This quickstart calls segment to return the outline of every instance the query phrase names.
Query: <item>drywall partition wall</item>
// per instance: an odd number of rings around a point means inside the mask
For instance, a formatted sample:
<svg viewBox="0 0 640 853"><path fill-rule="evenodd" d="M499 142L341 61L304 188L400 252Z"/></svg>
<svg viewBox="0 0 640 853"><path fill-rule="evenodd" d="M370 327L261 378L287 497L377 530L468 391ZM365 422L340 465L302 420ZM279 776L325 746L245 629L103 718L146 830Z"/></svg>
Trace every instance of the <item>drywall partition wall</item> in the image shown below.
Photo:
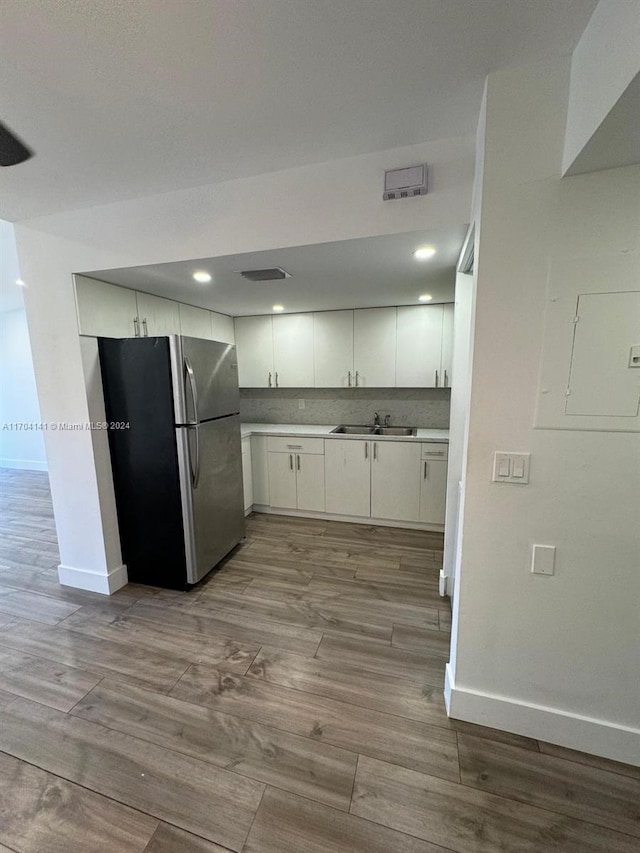
<svg viewBox="0 0 640 853"><path fill-rule="evenodd" d="M89 270L131 266L418 230L464 223L468 214L473 172L473 140L454 139L350 158L286 171L43 217L15 225L23 276L28 283L27 308L42 417L47 420L83 423L90 420L76 317L72 274ZM110 483L96 473L108 464L108 438L79 431L46 435L55 516L65 583L110 592L124 579L121 555L117 543L117 522ZM433 181L430 195L398 202L382 202L383 170L414 162L429 162Z"/></svg>
<svg viewBox="0 0 640 853"><path fill-rule="evenodd" d="M640 71L640 0L600 0L573 54L570 75L570 86L562 168L563 174L569 170ZM624 125L624 132L638 134L638 118L636 113L635 121Z"/></svg>
<svg viewBox="0 0 640 853"><path fill-rule="evenodd" d="M568 63L559 63L498 73L488 78L483 183L480 204L472 365L460 575L454 615L454 656L448 670L448 700L451 715L629 762L640 764L640 462L640 437L637 433L534 429L548 277L560 261L637 257L640 246L640 166L560 179L568 87ZM492 456L495 450L531 452L531 482L527 486L491 483ZM532 543L556 546L555 576L548 577L530 574ZM620 279L621 289L632 289L632 279Z"/></svg>
<svg viewBox="0 0 640 853"><path fill-rule="evenodd" d="M0 467L46 471L47 467L40 413L37 397L25 310L19 309L0 313Z"/></svg>

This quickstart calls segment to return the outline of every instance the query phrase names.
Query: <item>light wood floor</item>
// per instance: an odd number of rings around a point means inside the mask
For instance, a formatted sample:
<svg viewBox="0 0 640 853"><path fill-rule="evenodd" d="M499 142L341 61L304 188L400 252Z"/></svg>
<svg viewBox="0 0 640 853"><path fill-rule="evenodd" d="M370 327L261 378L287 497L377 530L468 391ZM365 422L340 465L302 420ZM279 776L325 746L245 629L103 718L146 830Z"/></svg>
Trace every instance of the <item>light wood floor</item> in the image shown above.
<svg viewBox="0 0 640 853"><path fill-rule="evenodd" d="M437 534L258 515L248 521L248 539L217 573L187 594L131 585L110 598L58 586L57 547L46 475L0 470L0 853L221 853L226 850L247 853L519 853L637 853L640 849L640 770L524 738L447 719L442 700L443 671L448 652L450 613L436 590L443 538Z"/></svg>

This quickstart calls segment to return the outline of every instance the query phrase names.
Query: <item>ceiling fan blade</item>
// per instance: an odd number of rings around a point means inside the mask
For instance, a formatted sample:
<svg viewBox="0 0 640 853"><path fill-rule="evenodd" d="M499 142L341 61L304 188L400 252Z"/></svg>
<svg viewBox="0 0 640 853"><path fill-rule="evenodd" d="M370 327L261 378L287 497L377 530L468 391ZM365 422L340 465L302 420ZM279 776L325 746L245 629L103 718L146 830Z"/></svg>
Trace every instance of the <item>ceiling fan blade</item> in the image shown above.
<svg viewBox="0 0 640 853"><path fill-rule="evenodd" d="M33 156L33 152L0 121L0 166L4 167L18 164L25 161Z"/></svg>

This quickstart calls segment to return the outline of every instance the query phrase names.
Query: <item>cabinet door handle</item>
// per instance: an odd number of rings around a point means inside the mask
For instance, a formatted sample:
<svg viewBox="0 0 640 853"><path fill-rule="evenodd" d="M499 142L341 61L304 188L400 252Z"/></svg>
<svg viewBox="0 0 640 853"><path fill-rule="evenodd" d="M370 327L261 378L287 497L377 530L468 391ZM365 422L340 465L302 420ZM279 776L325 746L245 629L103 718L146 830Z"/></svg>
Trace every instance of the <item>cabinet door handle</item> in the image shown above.
<svg viewBox="0 0 640 853"><path fill-rule="evenodd" d="M293 461L293 454L289 454L290 468L291 472L292 471L294 470Z"/></svg>
<svg viewBox="0 0 640 853"><path fill-rule="evenodd" d="M445 370L444 373L444 387L448 387L448 377L447 370Z"/></svg>
<svg viewBox="0 0 640 853"><path fill-rule="evenodd" d="M302 445L300 444L287 444L286 446L290 449L302 449Z"/></svg>
<svg viewBox="0 0 640 853"><path fill-rule="evenodd" d="M137 316L133 318L134 332L134 336L136 337L140 337L139 319Z"/></svg>
<svg viewBox="0 0 640 853"><path fill-rule="evenodd" d="M348 387L352 387L352 377L350 369L348 372Z"/></svg>
<svg viewBox="0 0 640 853"><path fill-rule="evenodd" d="M425 461L424 464L424 472L423 479L426 480L427 478L427 470L428 462Z"/></svg>
<svg viewBox="0 0 640 853"><path fill-rule="evenodd" d="M435 387L438 388L439 386L439 379L438 370L436 370L435 373Z"/></svg>
<svg viewBox="0 0 640 853"><path fill-rule="evenodd" d="M374 460L377 460L377 442L374 442L373 447L373 456Z"/></svg>
<svg viewBox="0 0 640 853"><path fill-rule="evenodd" d="M368 459L368 442L365 442L364 447L364 455L365 459Z"/></svg>
<svg viewBox="0 0 640 853"><path fill-rule="evenodd" d="M424 455L433 456L442 456L444 455L444 451L424 451Z"/></svg>
<svg viewBox="0 0 640 853"><path fill-rule="evenodd" d="M275 387L279 387L278 384L278 372L275 372Z"/></svg>
<svg viewBox="0 0 640 853"><path fill-rule="evenodd" d="M143 318L142 322L144 333L144 337L148 337L148 335L147 318Z"/></svg>
<svg viewBox="0 0 640 853"><path fill-rule="evenodd" d="M268 377L268 387L271 388L272 386L272 376L271 372L269 372Z"/></svg>
<svg viewBox="0 0 640 853"><path fill-rule="evenodd" d="M355 387L359 387L359 373L357 370L355 373Z"/></svg>
<svg viewBox="0 0 640 853"><path fill-rule="evenodd" d="M300 456L298 453L297 458L297 470L300 471L301 469Z"/></svg>

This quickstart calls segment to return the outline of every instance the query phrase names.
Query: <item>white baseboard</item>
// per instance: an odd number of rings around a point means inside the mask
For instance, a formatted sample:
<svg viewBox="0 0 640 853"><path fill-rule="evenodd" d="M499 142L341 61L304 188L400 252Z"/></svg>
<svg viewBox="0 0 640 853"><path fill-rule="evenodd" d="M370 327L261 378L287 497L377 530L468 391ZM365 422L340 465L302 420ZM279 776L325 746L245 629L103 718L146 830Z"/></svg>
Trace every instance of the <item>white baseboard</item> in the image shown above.
<svg viewBox="0 0 640 853"><path fill-rule="evenodd" d="M107 595L111 595L128 583L128 577L126 565L121 565L111 570L107 574L103 574L83 569L66 566L61 564L58 568L59 581L62 585Z"/></svg>
<svg viewBox="0 0 640 853"><path fill-rule="evenodd" d="M519 701L511 698L482 693L458 687L454 684L450 668L447 664L445 680L445 699L447 714L453 718L510 732L640 767L640 729L614 724L607 721L566 712L561 710Z"/></svg>
<svg viewBox="0 0 640 853"><path fill-rule="evenodd" d="M0 468L5 468L23 470L48 471L48 467L46 461L25 460L19 459L10 459L0 458Z"/></svg>
<svg viewBox="0 0 640 853"><path fill-rule="evenodd" d="M347 523L353 523L371 526L386 526L407 529L441 533L445 530L443 525L418 523L396 520L380 519L372 517L352 516L283 508L254 504L251 510L256 512L322 520L339 521Z"/></svg>

